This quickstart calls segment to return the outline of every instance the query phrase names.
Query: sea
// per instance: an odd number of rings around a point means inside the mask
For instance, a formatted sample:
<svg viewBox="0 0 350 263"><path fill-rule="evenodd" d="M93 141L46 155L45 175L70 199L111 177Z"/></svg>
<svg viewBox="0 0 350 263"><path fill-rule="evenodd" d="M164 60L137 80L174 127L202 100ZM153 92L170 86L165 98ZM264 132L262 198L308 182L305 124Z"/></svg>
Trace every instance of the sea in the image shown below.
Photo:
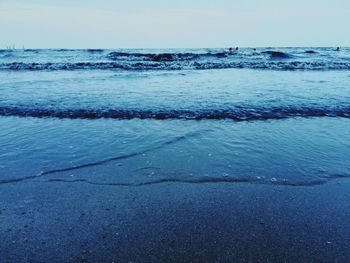
<svg viewBox="0 0 350 263"><path fill-rule="evenodd" d="M94 49L42 49L0 50L0 184L37 180L68 182L103 185L140 185L174 183L213 183L218 182L300 186L321 184L350 177L350 48L308 48L181 49L118 49L114 50Z"/></svg>

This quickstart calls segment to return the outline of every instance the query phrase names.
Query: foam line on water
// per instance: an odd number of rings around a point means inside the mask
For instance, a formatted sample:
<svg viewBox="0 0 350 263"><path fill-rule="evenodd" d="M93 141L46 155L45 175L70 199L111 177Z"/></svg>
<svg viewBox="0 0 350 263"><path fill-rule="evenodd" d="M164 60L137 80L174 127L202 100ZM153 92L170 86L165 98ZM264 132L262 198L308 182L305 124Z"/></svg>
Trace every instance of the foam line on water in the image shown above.
<svg viewBox="0 0 350 263"><path fill-rule="evenodd" d="M202 184L225 183L231 183L252 184L267 185L280 186L303 187L310 187L315 186L322 185L334 180L345 179L349 179L350 175L346 174L334 174L334 175L308 181L297 181L297 182L281 180L262 180L254 178L250 178L244 177L240 178L224 177L220 178L216 177L207 177L183 179L170 178L166 178L134 183L126 183L112 182L108 183L93 181L86 179L73 179L69 180L65 179L50 179L45 182L72 183L85 183L93 185L102 186L109 186L132 187L138 187L151 185L179 183L182 184Z"/></svg>
<svg viewBox="0 0 350 263"><path fill-rule="evenodd" d="M42 177L47 176L54 174L60 173L77 170L85 168L89 168L106 164L115 161L119 160L123 160L138 156L158 150L168 146L169 145L174 144L187 139L193 137L197 136L204 131L197 131L195 132L191 132L174 138L156 146L148 148L144 150L139 151L124 155L116 156L97 161L68 167L54 169L42 172L36 175L21 177L14 178L10 179L4 179L0 180L0 184L18 183L19 182L35 179Z"/></svg>

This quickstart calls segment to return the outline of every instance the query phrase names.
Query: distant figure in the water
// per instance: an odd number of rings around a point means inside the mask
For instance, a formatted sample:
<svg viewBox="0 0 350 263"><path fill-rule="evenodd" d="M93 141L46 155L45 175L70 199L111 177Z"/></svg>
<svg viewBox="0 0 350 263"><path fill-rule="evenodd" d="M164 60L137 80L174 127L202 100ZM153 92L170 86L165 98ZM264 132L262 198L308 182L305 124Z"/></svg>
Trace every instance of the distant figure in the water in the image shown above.
<svg viewBox="0 0 350 263"><path fill-rule="evenodd" d="M340 51L340 47L338 47L333 51Z"/></svg>
<svg viewBox="0 0 350 263"><path fill-rule="evenodd" d="M239 48L237 46L234 51L232 47L229 48L229 53L234 53L238 52Z"/></svg>

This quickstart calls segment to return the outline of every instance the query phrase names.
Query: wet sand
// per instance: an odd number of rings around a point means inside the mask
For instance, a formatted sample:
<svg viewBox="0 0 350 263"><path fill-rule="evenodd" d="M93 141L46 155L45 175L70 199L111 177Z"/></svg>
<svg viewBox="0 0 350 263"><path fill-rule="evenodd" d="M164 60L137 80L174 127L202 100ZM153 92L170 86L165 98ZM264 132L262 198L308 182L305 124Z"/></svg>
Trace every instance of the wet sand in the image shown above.
<svg viewBox="0 0 350 263"><path fill-rule="evenodd" d="M104 186L93 185L82 182L71 183L36 181L2 184L0 189L0 261L5 262L192 262L350 262L350 179L337 179L322 185L312 186L282 186L236 183L168 183L136 187Z"/></svg>

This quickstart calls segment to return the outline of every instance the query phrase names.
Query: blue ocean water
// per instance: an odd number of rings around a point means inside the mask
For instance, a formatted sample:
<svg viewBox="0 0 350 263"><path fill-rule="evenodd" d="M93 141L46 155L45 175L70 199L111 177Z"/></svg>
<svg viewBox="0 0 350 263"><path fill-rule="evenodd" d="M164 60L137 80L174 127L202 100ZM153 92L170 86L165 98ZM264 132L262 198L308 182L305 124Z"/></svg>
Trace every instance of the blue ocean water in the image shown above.
<svg viewBox="0 0 350 263"><path fill-rule="evenodd" d="M190 69L194 70L209 69L236 68L264 69L283 70L350 70L350 48L343 48L339 50L332 48L243 48L239 49L169 49L165 50L153 49L127 49L111 50L95 49L73 50L62 49L56 50L37 50L33 49L21 50L0 50L0 70L67 70L90 69L115 69L133 71L158 70L183 70Z"/></svg>
<svg viewBox="0 0 350 263"><path fill-rule="evenodd" d="M248 48L239 50L215 49L151 50L0 50L0 183L31 181L88 183L102 185L137 186L147 184L172 183L213 183L218 182L309 186L326 183L331 180L350 178L350 48L343 48L338 51L332 48Z"/></svg>

